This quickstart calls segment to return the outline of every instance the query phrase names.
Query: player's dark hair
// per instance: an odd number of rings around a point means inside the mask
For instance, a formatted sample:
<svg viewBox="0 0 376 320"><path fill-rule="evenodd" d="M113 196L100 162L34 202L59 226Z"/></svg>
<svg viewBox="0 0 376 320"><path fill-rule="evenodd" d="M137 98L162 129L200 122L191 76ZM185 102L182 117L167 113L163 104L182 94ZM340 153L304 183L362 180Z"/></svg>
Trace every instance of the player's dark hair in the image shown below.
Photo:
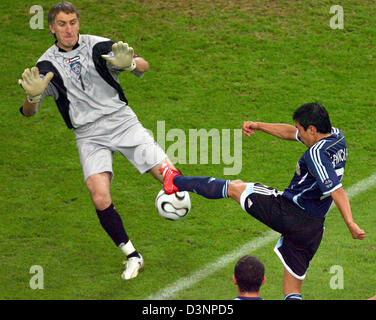
<svg viewBox="0 0 376 320"><path fill-rule="evenodd" d="M314 125L319 133L330 133L332 128L328 112L326 110L323 106L317 103L308 103L301 106L294 112L293 116L293 120L298 122L306 131L309 125Z"/></svg>
<svg viewBox="0 0 376 320"><path fill-rule="evenodd" d="M239 260L235 266L234 271L234 275L237 282L238 287L241 292L258 292L262 284L264 277L265 271L263 263L255 257L250 255L245 255Z"/></svg>
<svg viewBox="0 0 376 320"><path fill-rule="evenodd" d="M78 16L77 17L79 21L79 13L77 9L73 4L69 2L64 1L56 4L49 10L48 17L48 21L49 25L54 25L54 21L57 14L61 12L67 13L74 13Z"/></svg>

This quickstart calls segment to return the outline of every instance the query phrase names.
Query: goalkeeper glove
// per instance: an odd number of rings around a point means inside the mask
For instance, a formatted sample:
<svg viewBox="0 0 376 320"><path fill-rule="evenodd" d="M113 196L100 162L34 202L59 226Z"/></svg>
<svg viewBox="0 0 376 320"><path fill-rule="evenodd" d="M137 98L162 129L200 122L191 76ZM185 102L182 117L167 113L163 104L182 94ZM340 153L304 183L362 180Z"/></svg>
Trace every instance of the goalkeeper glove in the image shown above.
<svg viewBox="0 0 376 320"><path fill-rule="evenodd" d="M47 73L43 80L40 78L39 71L37 67L30 68L25 69L22 75L22 80L19 78L18 82L22 87L25 91L27 95L27 100L31 103L37 103L41 101L42 94L53 77L55 75L51 72Z"/></svg>
<svg viewBox="0 0 376 320"><path fill-rule="evenodd" d="M117 42L119 43L114 43L112 46L112 51L114 56L112 57L108 55L102 55L103 60L104 59L119 69L129 71L133 71L136 67L136 63L135 63L133 55L134 55L134 51L132 47L129 47L127 43L123 43L122 41Z"/></svg>

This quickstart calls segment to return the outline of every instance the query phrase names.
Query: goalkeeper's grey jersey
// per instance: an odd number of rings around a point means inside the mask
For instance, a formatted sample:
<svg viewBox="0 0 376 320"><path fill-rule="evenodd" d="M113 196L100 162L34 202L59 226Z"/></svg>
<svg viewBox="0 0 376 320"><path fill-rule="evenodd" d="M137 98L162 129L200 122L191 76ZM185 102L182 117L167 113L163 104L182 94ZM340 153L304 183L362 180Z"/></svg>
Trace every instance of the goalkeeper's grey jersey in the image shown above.
<svg viewBox="0 0 376 320"><path fill-rule="evenodd" d="M89 123L93 122L105 115L111 114L122 108L127 108L129 116L129 126L137 122L137 117L128 105L128 103L124 93L118 82L118 75L121 70L117 70L100 56L106 54L111 54L113 41L102 37L87 35L79 35L79 40L75 47L71 51L67 52L61 49L55 44L48 49L38 60L37 65L42 76L51 71L55 74L42 97L51 96L53 97L64 120L69 128L77 128Z"/></svg>

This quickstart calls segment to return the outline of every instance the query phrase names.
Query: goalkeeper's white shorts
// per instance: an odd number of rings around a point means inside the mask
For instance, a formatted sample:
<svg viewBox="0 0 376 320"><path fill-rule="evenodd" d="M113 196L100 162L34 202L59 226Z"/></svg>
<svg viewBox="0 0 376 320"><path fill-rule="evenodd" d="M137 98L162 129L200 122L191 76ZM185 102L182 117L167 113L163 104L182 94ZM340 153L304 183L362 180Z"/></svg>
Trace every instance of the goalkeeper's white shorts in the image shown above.
<svg viewBox="0 0 376 320"><path fill-rule="evenodd" d="M125 107L112 114L104 116L96 121L74 130L81 163L85 181L89 177L94 174L105 172L111 172L113 178L113 170L112 166L113 160L113 153L118 152L128 159L137 169L142 175L168 157L160 146L138 120L136 116L130 119Z"/></svg>

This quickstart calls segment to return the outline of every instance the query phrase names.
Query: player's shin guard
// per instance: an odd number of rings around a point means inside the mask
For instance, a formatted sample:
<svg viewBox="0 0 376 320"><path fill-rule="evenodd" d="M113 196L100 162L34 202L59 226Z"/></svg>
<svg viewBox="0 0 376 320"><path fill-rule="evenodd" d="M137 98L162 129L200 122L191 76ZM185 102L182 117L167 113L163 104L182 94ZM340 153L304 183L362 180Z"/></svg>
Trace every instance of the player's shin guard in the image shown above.
<svg viewBox="0 0 376 320"><path fill-rule="evenodd" d="M193 177L179 175L173 178L174 183L179 190L180 191L186 191L193 192L202 196L209 199L219 199L228 197L227 191L230 180L224 180L218 179L211 177Z"/></svg>

